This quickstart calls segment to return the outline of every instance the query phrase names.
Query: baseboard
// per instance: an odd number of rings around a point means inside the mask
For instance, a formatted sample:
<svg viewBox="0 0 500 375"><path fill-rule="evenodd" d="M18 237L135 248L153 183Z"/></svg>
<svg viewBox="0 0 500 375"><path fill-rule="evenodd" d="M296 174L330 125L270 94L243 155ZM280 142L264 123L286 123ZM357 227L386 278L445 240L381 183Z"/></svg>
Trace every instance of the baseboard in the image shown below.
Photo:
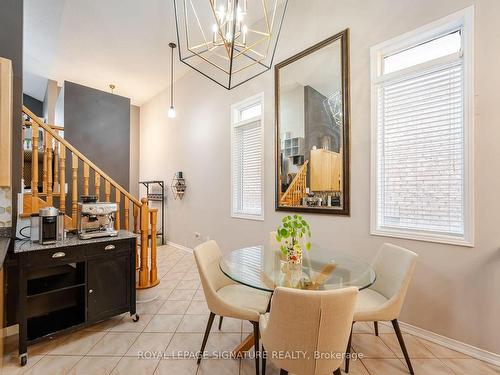
<svg viewBox="0 0 500 375"><path fill-rule="evenodd" d="M497 366L500 366L500 354L496 354L473 346L426 330L403 322L399 322L402 331L424 339L472 357Z"/></svg>
<svg viewBox="0 0 500 375"><path fill-rule="evenodd" d="M189 253L193 253L193 249L187 247L170 241L167 241L167 245L169 245L178 249L185 251Z"/></svg>

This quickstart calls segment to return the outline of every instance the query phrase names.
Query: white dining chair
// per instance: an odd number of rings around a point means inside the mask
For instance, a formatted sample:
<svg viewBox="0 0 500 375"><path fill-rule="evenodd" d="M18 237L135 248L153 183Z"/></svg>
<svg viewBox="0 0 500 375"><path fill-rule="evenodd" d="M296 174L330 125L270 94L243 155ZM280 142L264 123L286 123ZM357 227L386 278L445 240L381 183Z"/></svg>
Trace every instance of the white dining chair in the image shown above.
<svg viewBox="0 0 500 375"><path fill-rule="evenodd" d="M269 355L270 361L281 370L281 374L293 373L303 375L321 375L330 374L341 375L340 369L350 332L358 289L353 287L324 291L310 291L279 287L274 290L270 313L261 316L260 321L261 339L264 353ZM298 358L293 359L288 357L273 354L275 353L305 353ZM263 355L262 374L265 375L266 365L266 355Z"/></svg>
<svg viewBox="0 0 500 375"><path fill-rule="evenodd" d="M256 374L259 375L259 316L268 310L271 294L266 292L242 285L235 282L223 274L219 265L222 254L219 247L214 240L203 243L194 249L194 254L206 300L210 313L198 360L198 364L200 363L209 335L215 316L228 317L250 321L253 326L254 336L255 358Z"/></svg>
<svg viewBox="0 0 500 375"><path fill-rule="evenodd" d="M407 249L391 244L385 243L381 247L372 265L376 275L376 279L373 285L366 289L360 291L354 314L353 323L358 322L374 322L376 335L378 335L378 321L391 321L407 364L410 374L414 374L413 370L399 325L398 320L412 276L416 264L417 254ZM351 329L351 335L348 342L347 353L351 352L352 327ZM349 354L346 358L345 372L347 373L349 369Z"/></svg>

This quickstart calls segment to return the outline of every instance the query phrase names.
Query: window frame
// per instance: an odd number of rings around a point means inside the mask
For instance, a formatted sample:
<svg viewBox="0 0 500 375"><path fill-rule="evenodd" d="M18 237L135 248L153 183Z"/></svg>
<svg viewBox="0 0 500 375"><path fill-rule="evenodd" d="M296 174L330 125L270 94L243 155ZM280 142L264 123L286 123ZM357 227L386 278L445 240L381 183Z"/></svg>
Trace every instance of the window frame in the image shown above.
<svg viewBox="0 0 500 375"><path fill-rule="evenodd" d="M230 148L230 186L231 210L230 215L232 218L249 220L264 221L264 185L265 187L264 180L265 153L264 142L264 93L262 92L231 105ZM261 161L261 211L259 215L236 212L234 205L233 165L234 161L233 152L234 138L235 134L234 129L251 123L259 121L260 125L260 139ZM261 107L261 114L244 120L240 120L240 113L247 108L259 104Z"/></svg>
<svg viewBox="0 0 500 375"><path fill-rule="evenodd" d="M371 56L371 156L370 203L371 208L370 221L370 234L374 235L473 247L474 243L474 5L466 8L441 19L372 47L370 52ZM377 199L378 187L377 175L378 167L378 98L377 91L381 83L424 71L457 58L457 53L463 60L464 114L463 118L464 126L464 167L463 171L464 179L463 184L464 198L464 236L449 235L422 230L407 230L399 228L380 226L378 222L378 203ZM409 67L383 75L383 60L385 56L393 54L440 37L457 29L461 29L462 35L462 48L460 52Z"/></svg>

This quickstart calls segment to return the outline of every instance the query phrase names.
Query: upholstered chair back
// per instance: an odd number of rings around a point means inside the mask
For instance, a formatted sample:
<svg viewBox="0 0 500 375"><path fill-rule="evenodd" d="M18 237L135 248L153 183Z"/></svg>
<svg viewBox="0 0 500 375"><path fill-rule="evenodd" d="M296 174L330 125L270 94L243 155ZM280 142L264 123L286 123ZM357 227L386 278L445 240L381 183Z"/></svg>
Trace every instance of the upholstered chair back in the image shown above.
<svg viewBox="0 0 500 375"><path fill-rule="evenodd" d="M274 292L271 304L271 311L266 323L261 332L264 347L270 359L275 365L292 373L306 375L332 374L341 365L349 337L358 290L354 287L328 291L309 291L278 287ZM285 353L299 355L301 358L279 358L273 353ZM306 353L303 357L301 353Z"/></svg>
<svg viewBox="0 0 500 375"><path fill-rule="evenodd" d="M219 263L222 256L221 250L215 241L211 240L200 245L194 249L194 254L199 273L207 304L210 310L215 313L220 310L220 302L216 292L221 288L232 283L230 279L228 278L221 272Z"/></svg>
<svg viewBox="0 0 500 375"><path fill-rule="evenodd" d="M403 304L416 263L417 258L417 254L404 248L392 244L385 243L381 247L373 263L373 267L376 273L376 282L369 288L376 291L389 299L389 304L392 305L393 317L390 319L395 319L399 314Z"/></svg>

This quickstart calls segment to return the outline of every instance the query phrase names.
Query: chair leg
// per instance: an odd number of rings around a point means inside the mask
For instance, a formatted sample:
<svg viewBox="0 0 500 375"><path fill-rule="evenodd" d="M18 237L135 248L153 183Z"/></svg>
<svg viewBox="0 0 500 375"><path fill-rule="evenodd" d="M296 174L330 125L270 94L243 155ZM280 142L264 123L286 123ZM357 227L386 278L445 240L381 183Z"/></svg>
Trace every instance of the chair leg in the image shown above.
<svg viewBox="0 0 500 375"><path fill-rule="evenodd" d="M402 334L400 329L399 324L397 319L395 319L391 321L398 339L401 348L407 364L409 371L411 375L414 375L414 373L408 353L406 348Z"/></svg>
<svg viewBox="0 0 500 375"><path fill-rule="evenodd" d="M215 314L211 312L207 323L205 334L203 339L202 344L198 358L197 363L198 364L200 364L203 354L209 335L215 316Z"/></svg>
<svg viewBox="0 0 500 375"><path fill-rule="evenodd" d="M333 372L333 375L341 375L341 371L339 367L338 369Z"/></svg>
<svg viewBox="0 0 500 375"><path fill-rule="evenodd" d="M264 347L262 344L262 375L265 375L266 371L266 352Z"/></svg>
<svg viewBox="0 0 500 375"><path fill-rule="evenodd" d="M221 316L220 315L219 320L218 330L221 330L223 320L223 316Z"/></svg>
<svg viewBox="0 0 500 375"><path fill-rule="evenodd" d="M378 325L378 321L374 321L374 325L375 333L376 336L379 336Z"/></svg>
<svg viewBox="0 0 500 375"><path fill-rule="evenodd" d="M260 352L259 337L259 322L252 322L253 326L254 336L254 343L255 359L256 375L260 375L259 366L259 357Z"/></svg>
<svg viewBox="0 0 500 375"><path fill-rule="evenodd" d="M288 371L283 369L280 369L280 375L288 375Z"/></svg>
<svg viewBox="0 0 500 375"><path fill-rule="evenodd" d="M353 322L351 327L351 331L350 334L346 351L345 364L345 373L348 373L349 371L349 364L351 352L351 348L352 336L353 326L355 322Z"/></svg>

